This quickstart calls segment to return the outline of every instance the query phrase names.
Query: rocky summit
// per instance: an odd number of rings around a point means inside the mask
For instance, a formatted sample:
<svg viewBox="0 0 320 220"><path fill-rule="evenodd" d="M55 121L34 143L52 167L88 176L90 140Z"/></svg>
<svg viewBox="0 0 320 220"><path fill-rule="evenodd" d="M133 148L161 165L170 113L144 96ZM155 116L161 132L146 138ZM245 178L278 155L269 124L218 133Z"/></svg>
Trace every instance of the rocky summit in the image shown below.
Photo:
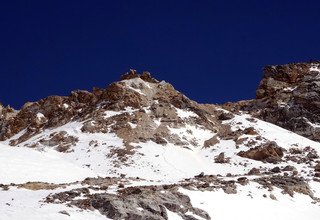
<svg viewBox="0 0 320 220"><path fill-rule="evenodd" d="M51 96L35 102L28 102L19 111L0 104L0 219L155 219L183 219L187 220L222 219L317 219L320 214L320 118L319 114L320 62L311 62L264 67L263 77L256 93L256 99L218 105L197 103L176 90L171 84L155 79L147 72L139 73L133 69L122 75L120 81L112 83L105 88L95 88L91 91L75 90L68 96Z"/></svg>

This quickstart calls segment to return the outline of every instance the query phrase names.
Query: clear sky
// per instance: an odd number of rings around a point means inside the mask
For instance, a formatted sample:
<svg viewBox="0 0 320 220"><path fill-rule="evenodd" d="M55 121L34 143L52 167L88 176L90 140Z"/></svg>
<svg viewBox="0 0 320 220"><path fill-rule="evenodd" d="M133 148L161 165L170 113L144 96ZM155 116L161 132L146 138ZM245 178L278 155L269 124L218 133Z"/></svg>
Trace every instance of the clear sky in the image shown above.
<svg viewBox="0 0 320 220"><path fill-rule="evenodd" d="M308 61L312 59L319 59L320 49L320 0L258 0L254 1L200 0L167 0L130 1L120 0L80 0L26 1L9 0L0 2L0 102L19 108L25 101L34 101L50 95L68 95L71 90L80 89L90 90L94 86L103 88L112 82L118 80L120 75L131 68L141 71L150 71L156 78L172 83L177 89L196 101L206 103L219 103L254 98L256 88L262 76L262 66L269 64L282 64L290 62Z"/></svg>

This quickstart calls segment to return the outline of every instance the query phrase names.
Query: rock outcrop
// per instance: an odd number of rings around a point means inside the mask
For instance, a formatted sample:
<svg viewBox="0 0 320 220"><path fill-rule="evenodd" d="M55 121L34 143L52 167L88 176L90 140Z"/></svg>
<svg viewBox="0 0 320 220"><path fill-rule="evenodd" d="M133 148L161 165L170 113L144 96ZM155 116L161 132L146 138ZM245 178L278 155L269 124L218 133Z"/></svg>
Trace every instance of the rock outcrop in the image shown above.
<svg viewBox="0 0 320 220"><path fill-rule="evenodd" d="M183 139L176 134L172 134L169 128L178 128L185 127L186 124L199 126L217 132L219 123L215 123L216 119L212 115L213 108L201 105L189 99L178 91L171 85L163 81L159 81L151 77L150 73L146 72L139 74L134 70L131 70L122 76L121 81L110 84L106 89L94 88L92 92L80 90L73 91L69 96L51 96L32 103L27 103L18 111L8 108L1 107L2 116L0 119L0 140L5 140L10 139L10 145L14 146L22 143L26 141L45 130L59 127L71 122L80 122L83 124L81 131L85 133L105 133L112 132L124 140L124 144L127 148L131 148L129 143L136 142L143 142L152 141L164 145L171 143L182 146L192 143L192 145L198 146L200 144L195 141L190 139ZM76 140L65 137L59 139L60 142L44 139L27 145L30 147L37 147L38 145L55 146L57 150L67 152ZM191 117L180 116L178 110L189 113Z"/></svg>
<svg viewBox="0 0 320 220"><path fill-rule="evenodd" d="M280 162L282 157L284 156L283 149L278 146L277 145L275 142L269 142L271 143L267 143L262 146L257 147L250 149L247 151L242 151L238 153L239 156L255 160L267 162L271 163L275 163Z"/></svg>
<svg viewBox="0 0 320 220"><path fill-rule="evenodd" d="M312 62L310 63L297 63L282 65L270 66L266 66L263 71L263 77L256 92L256 100L241 101L236 103L227 103L223 105L224 108L235 111L241 110L246 111L259 118L277 125L313 140L320 141L320 62Z"/></svg>

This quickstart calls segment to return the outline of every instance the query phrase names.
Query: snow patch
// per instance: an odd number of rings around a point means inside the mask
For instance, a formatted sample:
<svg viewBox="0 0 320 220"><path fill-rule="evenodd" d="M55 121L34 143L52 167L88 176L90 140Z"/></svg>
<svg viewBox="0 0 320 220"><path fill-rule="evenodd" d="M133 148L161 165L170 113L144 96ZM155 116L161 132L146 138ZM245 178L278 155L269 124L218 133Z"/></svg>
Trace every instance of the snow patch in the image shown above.
<svg viewBox="0 0 320 220"><path fill-rule="evenodd" d="M312 71L320 73L320 71L319 64L312 64L309 70L310 71Z"/></svg>
<svg viewBox="0 0 320 220"><path fill-rule="evenodd" d="M45 119L45 117L42 113L37 113L37 115L36 116L39 121L42 121L40 120Z"/></svg>
<svg viewBox="0 0 320 220"><path fill-rule="evenodd" d="M194 217L195 219L202 220L206 220L200 216L195 214L192 212L189 211L184 214Z"/></svg>
<svg viewBox="0 0 320 220"><path fill-rule="evenodd" d="M307 146L311 146L320 153L320 143L316 142L292 132L270 123L254 118L247 114L240 115L236 115L233 119L223 122L231 125L233 131L240 129L244 129L250 127L254 127L255 129L261 136L270 141L275 141L279 146L284 148L288 150L290 147L295 146L301 148L303 148Z"/></svg>
<svg viewBox="0 0 320 220"><path fill-rule="evenodd" d="M177 135L183 140L194 143L197 143L197 145L202 147L205 141L213 137L214 133L211 131L198 126L194 126L190 125L187 124L185 127L177 128L168 127L168 128L172 134L176 134ZM193 147L191 144L189 147Z"/></svg>
<svg viewBox="0 0 320 220"><path fill-rule="evenodd" d="M171 210L166 209L167 214L168 216L168 220L183 220L183 218L179 215L176 213L169 211Z"/></svg>
<svg viewBox="0 0 320 220"><path fill-rule="evenodd" d="M320 124L316 123L314 123L310 122L307 118L303 117L303 118L311 127L316 128L320 128Z"/></svg>
<svg viewBox="0 0 320 220"><path fill-rule="evenodd" d="M153 89L151 83L149 83L145 81L138 77L136 78L125 80L120 81L125 83L126 87L142 95L146 96L147 95L143 92L143 88Z"/></svg>
<svg viewBox="0 0 320 220"><path fill-rule="evenodd" d="M191 111L181 109L177 108L175 108L177 113L179 117L183 119L191 117L198 117L198 115Z"/></svg>
<svg viewBox="0 0 320 220"><path fill-rule="evenodd" d="M293 87L287 87L283 89L283 90L287 92L291 92L295 90L297 87L297 86Z"/></svg>
<svg viewBox="0 0 320 220"><path fill-rule="evenodd" d="M105 110L104 115L105 113L104 118L109 118L114 116L119 115L126 113L129 113L130 115L135 112L139 110L135 109L131 108L133 107L126 107L125 110L119 111L106 111Z"/></svg>
<svg viewBox="0 0 320 220"><path fill-rule="evenodd" d="M131 128L134 129L137 127L137 124L136 124L129 122L128 122Z"/></svg>

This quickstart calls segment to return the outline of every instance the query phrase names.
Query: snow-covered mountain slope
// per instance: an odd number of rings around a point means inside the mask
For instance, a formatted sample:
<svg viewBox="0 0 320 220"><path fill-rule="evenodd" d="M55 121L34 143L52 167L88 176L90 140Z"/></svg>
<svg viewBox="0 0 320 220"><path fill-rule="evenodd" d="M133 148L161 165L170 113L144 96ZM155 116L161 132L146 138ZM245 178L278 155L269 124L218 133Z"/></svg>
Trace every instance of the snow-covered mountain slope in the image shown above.
<svg viewBox="0 0 320 220"><path fill-rule="evenodd" d="M11 147L0 143L1 152L0 157L1 164L0 167L0 181L2 184L19 183L23 183L31 181L35 181L55 183L64 183L73 182L89 177L95 177L96 173L85 167L78 166L76 163L69 162L52 150L42 151L37 151L32 149L26 148Z"/></svg>
<svg viewBox="0 0 320 220"><path fill-rule="evenodd" d="M96 90L92 93L81 91L74 93L69 97L56 97L25 105L20 111L8 114L8 109L2 114L0 152L0 219L43 219L201 219L231 219L235 216L239 219L256 219L259 213L268 213L258 218L289 219L297 219L303 215L305 219L312 219L319 214L320 182L320 143L311 140L267 122L262 121L244 112L231 112L214 105L201 105L189 99L175 90L170 84L152 79L149 74L138 75L133 71L123 77L122 81L111 84L106 90Z"/></svg>
<svg viewBox="0 0 320 220"><path fill-rule="evenodd" d="M69 152L59 152L47 146L39 146L34 149L23 147L13 147L3 146L2 161L5 166L1 170L6 179L1 179L2 183L30 181L57 182L61 183L79 180L89 177L99 176L103 177L108 176L118 177L122 174L131 177L138 177L144 179L169 183L192 177L200 173L225 176L229 173L238 175L245 174L255 167L261 167L266 170L276 166L272 163L266 163L262 161L248 159L237 155L241 151L247 150L250 144L251 148L273 141L280 147L289 152L291 148L303 151L305 147L311 146L315 153L320 154L320 144L269 123L253 118L249 115L237 115L231 120L223 121L223 124L231 125L231 130L239 132L237 140L220 138L219 134L204 128L189 125L179 128L169 128L171 135L176 135L183 140L193 140L197 145L190 143L180 146L169 143L165 145L151 141L131 143L133 150L128 152L124 147L124 140L113 133L85 133L81 132L82 123L76 122L69 123L56 129L45 130L24 143L28 146L38 143L41 139L49 138L51 134L66 132L68 136L75 136L78 140ZM298 162L291 161L291 165L295 166L301 174L305 176L313 170L312 165L303 170L306 165ZM15 173L13 169L20 170L26 167L20 175L21 181L10 179L10 173ZM203 147L204 142L215 135L217 135L217 143L207 148ZM229 163L215 163L214 158L218 157L222 153L229 158ZM243 134L244 130L254 127L256 134ZM287 166L287 160L279 161L278 166ZM63 171L73 174L63 179ZM125 161L119 160L119 153L123 154ZM61 175L57 181L55 175ZM41 166L32 161L38 161ZM243 139L243 143L236 142ZM122 111L119 115L126 113ZM46 173L51 175L42 175ZM29 158L30 162L25 159ZM9 140L4 143L9 143Z"/></svg>
<svg viewBox="0 0 320 220"><path fill-rule="evenodd" d="M53 219L70 220L70 219L77 220L104 220L109 219L100 213L96 210L83 210L79 208L75 207L66 206L65 204L50 204L42 202L43 199L51 193L58 192L62 190L33 190L21 188L11 187L9 190L4 190L0 191L0 218L4 220L19 220L23 219L32 220L49 220Z"/></svg>

